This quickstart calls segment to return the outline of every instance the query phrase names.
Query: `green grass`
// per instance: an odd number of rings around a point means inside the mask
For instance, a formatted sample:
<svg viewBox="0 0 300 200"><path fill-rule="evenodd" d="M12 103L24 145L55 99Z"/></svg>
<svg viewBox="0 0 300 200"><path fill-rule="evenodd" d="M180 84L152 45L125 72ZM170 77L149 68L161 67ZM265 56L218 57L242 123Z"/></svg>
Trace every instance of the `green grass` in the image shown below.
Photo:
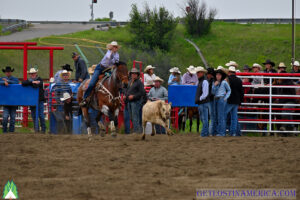
<svg viewBox="0 0 300 200"><path fill-rule="evenodd" d="M142 51L130 45L130 41L132 40L132 36L127 27L118 27L105 32L101 31L89 30L70 34L62 35L66 37L86 39L107 43L113 40L117 41L123 46L120 50L121 60L127 62L129 66L132 66L133 60L140 60L144 62L144 65L151 64L157 66L156 73L166 79L168 75L168 70L162 70L164 66L170 68L177 65L183 71L190 65L203 65L193 46L184 40L185 37L189 38L199 46L210 66L215 67L222 65L231 60L238 62L241 67L246 64L250 65L256 62L261 63L268 58L274 60L277 64L283 61L288 66L290 66L291 52L291 25L287 24L240 24L219 22L215 22L212 26L211 33L201 38L192 38L187 34L183 25L179 24L176 29L175 35L169 52L163 52L159 50L151 51ZM82 45L94 46L94 43L78 40L72 40L52 38L45 38L41 40L50 43L65 45L65 51L54 51L54 63L55 71L60 68L58 67L67 63L73 65L73 61L70 56L73 51L77 51L74 46L67 46L76 43ZM23 56L22 51L10 50L1 50L0 59L0 66L10 65L14 67L16 76L22 77ZM28 58L28 65L38 64L40 69L40 75L47 79L49 72L49 51L29 51ZM97 63L101 60L102 56L96 48L82 47L82 50L88 58L91 64ZM298 52L300 51L300 46L296 45L296 55L296 59L300 59ZM296 36L300 34L300 25L296 26ZM300 37L296 37L296 43L297 45L300 41ZM30 41L37 41L41 45L38 38ZM104 45L99 46L104 47Z"/></svg>

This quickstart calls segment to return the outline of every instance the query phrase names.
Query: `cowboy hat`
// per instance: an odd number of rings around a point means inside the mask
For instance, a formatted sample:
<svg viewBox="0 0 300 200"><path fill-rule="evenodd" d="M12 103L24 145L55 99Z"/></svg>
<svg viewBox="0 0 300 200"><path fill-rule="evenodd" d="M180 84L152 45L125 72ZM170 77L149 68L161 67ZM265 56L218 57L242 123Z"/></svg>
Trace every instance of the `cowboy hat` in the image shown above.
<svg viewBox="0 0 300 200"><path fill-rule="evenodd" d="M201 72L207 73L207 70L202 67L203 66L199 66L195 68L195 71L196 73Z"/></svg>
<svg viewBox="0 0 300 200"><path fill-rule="evenodd" d="M63 70L72 71L73 73L73 71L70 66L69 64L64 64L66 65L61 66Z"/></svg>
<svg viewBox="0 0 300 200"><path fill-rule="evenodd" d="M229 66L227 67L231 66L238 67L238 64L234 61L230 61L230 62L225 64L225 66Z"/></svg>
<svg viewBox="0 0 300 200"><path fill-rule="evenodd" d="M157 81L162 82L160 83L164 82L164 80L157 76L156 77L154 80L154 82Z"/></svg>
<svg viewBox="0 0 300 200"><path fill-rule="evenodd" d="M6 72L13 72L15 70L9 66L7 66L3 69L1 70L5 73Z"/></svg>
<svg viewBox="0 0 300 200"><path fill-rule="evenodd" d="M144 72L146 72L151 69L155 69L156 68L151 65L148 65L144 70Z"/></svg>
<svg viewBox="0 0 300 200"><path fill-rule="evenodd" d="M228 69L227 69L222 66L218 66L216 70L215 70L217 74L218 69L219 71L220 69L223 73L227 74L228 73Z"/></svg>
<svg viewBox="0 0 300 200"><path fill-rule="evenodd" d="M173 72L177 73L181 74L181 73L177 67L174 67L169 70L172 74Z"/></svg>
<svg viewBox="0 0 300 200"><path fill-rule="evenodd" d="M114 47L115 45L119 50L120 46L121 45L117 45L119 44L115 41L110 42L112 43L107 44L107 49L111 50L113 46Z"/></svg>
<svg viewBox="0 0 300 200"><path fill-rule="evenodd" d="M130 72L130 74L135 73L139 75L140 73L140 71L136 68L132 68Z"/></svg>
<svg viewBox="0 0 300 200"><path fill-rule="evenodd" d="M71 73L66 70L63 70L60 74L60 78L64 77L63 76L63 74L68 74L70 77Z"/></svg>
<svg viewBox="0 0 300 200"><path fill-rule="evenodd" d="M27 73L32 74L33 73L37 73L39 71L35 68L30 68L29 72L28 70Z"/></svg>
<svg viewBox="0 0 300 200"><path fill-rule="evenodd" d="M68 92L64 92L66 93L63 93L63 97L59 99L62 101L62 102L66 100L71 98L71 96Z"/></svg>
<svg viewBox="0 0 300 200"><path fill-rule="evenodd" d="M290 64L293 66L300 66L300 65L299 61L293 61L295 62Z"/></svg>
<svg viewBox="0 0 300 200"><path fill-rule="evenodd" d="M94 74L94 73L96 66L97 65L92 65L92 66L88 68L88 73L90 74Z"/></svg>
<svg viewBox="0 0 300 200"><path fill-rule="evenodd" d="M211 75L215 76L215 72L214 68L210 68L212 67L208 68L207 69L207 74L213 74Z"/></svg>
<svg viewBox="0 0 300 200"><path fill-rule="evenodd" d="M251 71L252 69L250 66L246 65L244 65L243 70L247 70Z"/></svg>
<svg viewBox="0 0 300 200"><path fill-rule="evenodd" d="M234 72L235 73L236 72L236 68L234 66L230 66L228 70L230 72Z"/></svg>
<svg viewBox="0 0 300 200"><path fill-rule="evenodd" d="M259 68L259 70L262 70L262 66L260 64L256 63L255 62L252 66L252 68Z"/></svg>
<svg viewBox="0 0 300 200"><path fill-rule="evenodd" d="M269 64L273 66L274 68L275 65L276 64L269 59L267 59L266 62L262 63L264 65Z"/></svg>
<svg viewBox="0 0 300 200"><path fill-rule="evenodd" d="M284 63L285 62L280 62L278 66L278 68L287 68Z"/></svg>
<svg viewBox="0 0 300 200"><path fill-rule="evenodd" d="M195 68L195 67L191 65L191 67L190 65L187 69L189 73L194 74L196 73Z"/></svg>
<svg viewBox="0 0 300 200"><path fill-rule="evenodd" d="M79 55L75 52L72 52L72 58L76 57L77 56Z"/></svg>

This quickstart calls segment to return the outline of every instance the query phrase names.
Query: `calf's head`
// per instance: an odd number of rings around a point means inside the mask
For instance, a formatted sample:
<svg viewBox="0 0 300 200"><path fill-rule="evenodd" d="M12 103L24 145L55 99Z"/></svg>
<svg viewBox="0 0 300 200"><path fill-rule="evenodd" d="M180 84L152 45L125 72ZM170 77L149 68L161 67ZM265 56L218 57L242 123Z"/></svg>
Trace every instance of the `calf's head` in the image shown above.
<svg viewBox="0 0 300 200"><path fill-rule="evenodd" d="M171 103L169 103L169 104L162 101L161 101L159 105L161 106L159 106L160 108L160 113L162 118L165 119L169 119L171 114Z"/></svg>

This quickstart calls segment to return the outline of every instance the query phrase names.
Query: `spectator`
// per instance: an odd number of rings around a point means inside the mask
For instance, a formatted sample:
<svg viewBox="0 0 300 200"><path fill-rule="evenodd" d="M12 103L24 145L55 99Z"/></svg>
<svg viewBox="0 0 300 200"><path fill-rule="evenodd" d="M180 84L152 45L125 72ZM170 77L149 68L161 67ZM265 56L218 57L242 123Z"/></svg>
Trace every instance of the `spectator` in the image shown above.
<svg viewBox="0 0 300 200"><path fill-rule="evenodd" d="M160 77L156 76L156 78L154 80L154 87L150 89L150 90L148 94L149 99L153 101L160 100L164 100L164 101L168 100L168 92L166 88L160 85L164 82L163 81Z"/></svg>
<svg viewBox="0 0 300 200"><path fill-rule="evenodd" d="M73 71L70 66L69 64L66 64L60 67L63 68L57 72L54 77L54 82L56 83L60 83L62 80L60 74L63 73L61 72L65 70L69 72L70 72L70 76L72 71L73 73Z"/></svg>
<svg viewBox="0 0 300 200"><path fill-rule="evenodd" d="M43 81L37 74L38 70L35 68L31 68L28 72L28 73L30 77L28 80L23 80L22 83L23 86L31 86L35 88L39 88L39 101L38 108L37 108L34 106L30 106L32 118L34 123L34 128L36 133L39 132L39 123L35 123L38 122L38 118L36 121L36 109L38 109L38 115L41 127L41 132L44 133L46 132L45 118L44 113L44 104L45 100L44 93L43 85Z"/></svg>
<svg viewBox="0 0 300 200"><path fill-rule="evenodd" d="M231 66L235 66L233 67L237 68L240 66L234 61L229 61L229 63L226 63L225 66L230 67ZM224 68L223 67L223 69L224 69ZM227 69L227 71L228 71L228 70Z"/></svg>
<svg viewBox="0 0 300 200"><path fill-rule="evenodd" d="M2 125L3 133L12 132L14 132L15 128L15 121L17 106L3 106L3 118ZM12 76L12 72L15 70L9 66L6 66L6 68L2 70L5 75L4 77L0 78L0 85L3 85L7 87L10 85L8 84L18 84L19 82L19 81L16 77ZM9 128L7 131L8 118L10 118L9 124Z"/></svg>
<svg viewBox="0 0 300 200"><path fill-rule="evenodd" d="M67 84L72 82L70 79L70 77L71 73L66 70L64 70L60 73L61 83Z"/></svg>
<svg viewBox="0 0 300 200"><path fill-rule="evenodd" d="M205 74L208 72L202 67L200 66L195 69L198 79L198 83L197 90L195 98L195 103L199 105L198 107L200 118L200 119L202 123L201 137L207 137L209 134L209 123L208 119L209 109L209 97L210 99L209 92L209 84L205 77Z"/></svg>
<svg viewBox="0 0 300 200"><path fill-rule="evenodd" d="M74 61L74 65L76 70L75 75L75 80L80 83L86 79L90 78L89 77L87 70L87 67L85 62L77 53L73 52L72 54L72 58Z"/></svg>
<svg viewBox="0 0 300 200"><path fill-rule="evenodd" d="M252 85L263 85L264 83L262 78L258 77L254 77L252 80ZM262 67L262 66L256 63L254 63L252 67L253 73L261 73Z"/></svg>
<svg viewBox="0 0 300 200"><path fill-rule="evenodd" d="M214 96L214 102L216 110L216 121L217 126L216 129L217 135L215 136L225 136L226 130L225 114L226 110L225 111L227 100L231 94L231 90L230 87L225 79L226 79L227 74L226 76L225 69L221 66L220 65L216 71L216 80L212 88L212 93Z"/></svg>
<svg viewBox="0 0 300 200"><path fill-rule="evenodd" d="M187 72L183 75L182 80L182 84L185 85L198 85L198 78L196 74L196 72L194 66L190 66L187 68Z"/></svg>
<svg viewBox="0 0 300 200"><path fill-rule="evenodd" d="M127 103L129 114L130 114L130 118L133 124L133 133L142 133L141 118L140 113L142 102L141 103L143 95L144 97L145 92L143 84L140 80L139 78L140 72L135 68L133 68L130 72L131 79L129 82L125 97L124 96L125 103Z"/></svg>
<svg viewBox="0 0 300 200"><path fill-rule="evenodd" d="M114 65L114 64L119 62L119 56L118 51L120 48L120 47L116 41L114 41L109 44L107 44L107 48L108 50L104 57L103 57L101 61L96 67L87 89L84 94L84 97L81 103L80 102L80 106L85 106L89 100L89 99L86 98L89 97L94 87L98 81L99 74L100 76L104 70Z"/></svg>
<svg viewBox="0 0 300 200"><path fill-rule="evenodd" d="M253 69L247 65L244 65L243 70L244 73L248 73Z"/></svg>
<svg viewBox="0 0 300 200"><path fill-rule="evenodd" d="M181 77L180 75L181 73L177 67L174 67L170 69L171 76L170 74L168 81L168 85L180 85L181 83Z"/></svg>
<svg viewBox="0 0 300 200"><path fill-rule="evenodd" d="M154 83L153 82L156 77L155 73L154 75L154 69L156 68L151 65L149 65L145 68L144 73L145 71L144 76L144 86L147 87L152 86L154 85L150 83Z"/></svg>
<svg viewBox="0 0 300 200"><path fill-rule="evenodd" d="M300 69L299 68L300 66L299 61L294 61L294 63L291 63L292 67L292 69L291 73L300 73ZM294 84L298 84L299 83L299 79L300 78L296 79L293 80Z"/></svg>
<svg viewBox="0 0 300 200"><path fill-rule="evenodd" d="M266 66L265 67L264 73L276 73L278 72L274 69L273 68L275 65L276 64L272 61L268 59L267 58L266 62L262 63ZM269 83L269 78L265 78L267 79L264 79L264 82L267 86Z"/></svg>
<svg viewBox="0 0 300 200"><path fill-rule="evenodd" d="M209 116L210 120L209 131L209 135L213 137L216 131L216 125L215 114L214 99L214 95L212 93L212 87L214 83L215 77L215 70L212 68L208 68L207 71L206 77L209 84Z"/></svg>
<svg viewBox="0 0 300 200"><path fill-rule="evenodd" d="M228 76L231 92L227 102L225 118L227 118L228 114L230 114L231 121L230 124L230 132L229 132L231 136L238 136L238 126L239 128L238 121L238 109L239 105L243 102L244 94L244 92L241 79L236 76L236 69L234 66L230 66Z"/></svg>
<svg viewBox="0 0 300 200"><path fill-rule="evenodd" d="M287 68L283 62L280 62L278 66L278 73L285 72L286 74L286 68Z"/></svg>
<svg viewBox="0 0 300 200"><path fill-rule="evenodd" d="M74 100L69 93L65 92L62 98L59 99L63 102L64 102L64 119L66 126L66 133L71 133L72 131L72 127L73 111L73 100Z"/></svg>

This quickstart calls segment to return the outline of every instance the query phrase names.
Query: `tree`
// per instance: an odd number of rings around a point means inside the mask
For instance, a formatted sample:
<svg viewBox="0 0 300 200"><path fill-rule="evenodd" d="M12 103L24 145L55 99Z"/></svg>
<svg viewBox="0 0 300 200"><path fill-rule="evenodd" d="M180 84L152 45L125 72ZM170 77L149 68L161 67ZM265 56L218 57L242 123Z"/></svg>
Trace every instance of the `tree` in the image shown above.
<svg viewBox="0 0 300 200"><path fill-rule="evenodd" d="M142 49L150 49L159 48L164 50L168 50L170 46L170 42L173 37L175 28L177 24L177 20L173 17L165 7L160 7L159 9L155 8L152 11L146 3L144 9L141 13L138 9L136 4L132 4L132 9L130 14L130 18L129 27L132 34L134 34L133 42L132 43L136 46L140 47Z"/></svg>
<svg viewBox="0 0 300 200"><path fill-rule="evenodd" d="M201 5L200 4L199 0L188 0L185 8L183 8L185 15L184 19L185 25L186 28L188 33L195 36L202 36L209 33L209 32L211 28L211 24L214 20L214 16L215 17L217 13L216 9L210 9L208 13L207 4L203 1Z"/></svg>

